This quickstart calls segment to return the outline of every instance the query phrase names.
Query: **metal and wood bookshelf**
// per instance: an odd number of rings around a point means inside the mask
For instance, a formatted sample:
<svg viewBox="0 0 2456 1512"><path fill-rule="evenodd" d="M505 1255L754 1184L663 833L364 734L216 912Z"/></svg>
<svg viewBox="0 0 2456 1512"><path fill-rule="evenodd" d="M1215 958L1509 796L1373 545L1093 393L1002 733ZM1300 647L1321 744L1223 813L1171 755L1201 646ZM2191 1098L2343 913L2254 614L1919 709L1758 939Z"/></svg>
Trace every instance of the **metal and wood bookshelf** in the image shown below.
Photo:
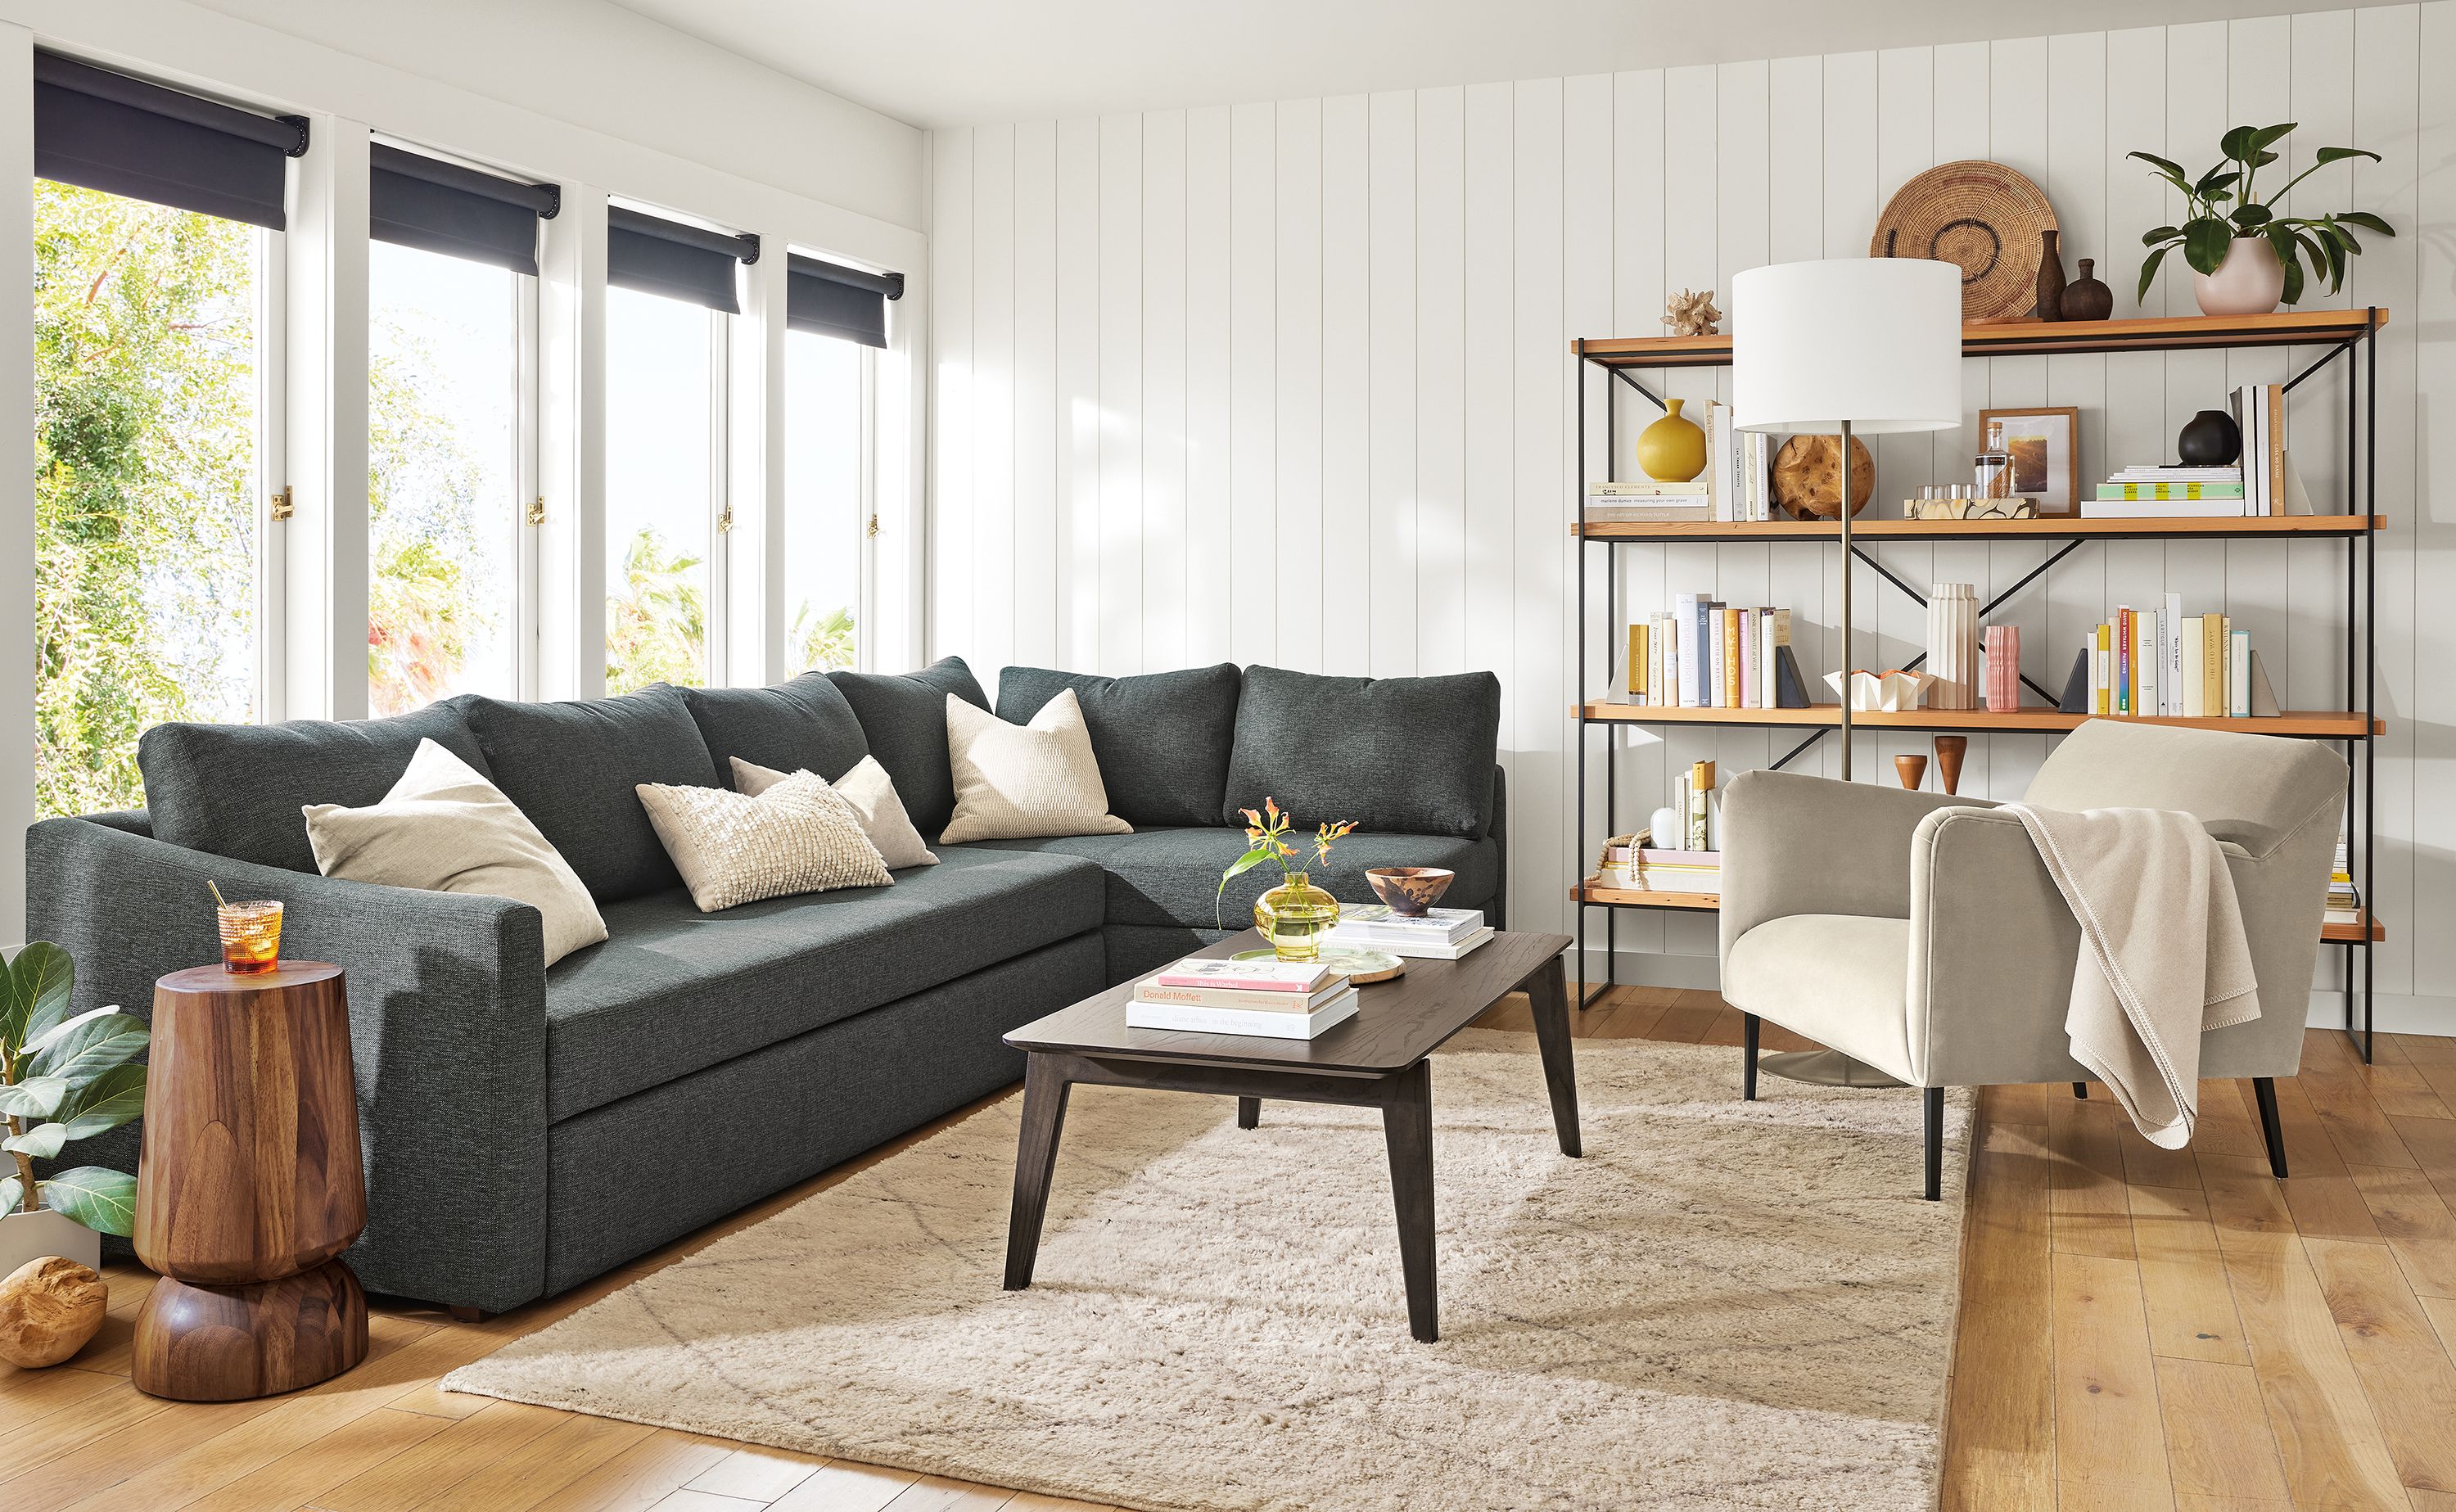
<svg viewBox="0 0 2456 1512"><path fill-rule="evenodd" d="M1980 606L1982 622L2085 543L2116 540L2331 540L2344 542L2345 680L2351 709L2288 711L2275 718L2163 718L2144 722L2343 742L2349 767L2348 864L2364 905L2355 923L2323 925L2322 942L2342 948L2345 1029L2368 1061L2372 1048L2372 950L2385 930L2373 912L2376 738L2385 729L2375 709L2377 496L2377 335L2389 321L2386 309L2374 307L2234 317L2182 317L2085 322L1970 324L1962 329L1964 358L2305 346L2325 348L2284 383L2288 393L2341 358L2344 362L2346 466L2341 514L2126 520L2053 517L2014 521L1918 521L1859 517L1851 523L1850 557L1922 604L1927 594L1888 569L1870 549L1888 541L2060 541L2041 563ZM1607 689L1621 638L1617 547L1627 543L1842 542L1839 523L1809 521L1585 523L1588 473L1586 399L1590 379L1605 382L1606 465L1618 457L1620 386L1664 410L1664 400L1639 378L1640 370L1729 366L1729 337L1577 339L1578 447L1572 533L1579 541L1577 676L1591 664L1587 615L1591 558L1602 557L1606 629L1599 665ZM1782 728L1804 736L1770 766L1783 768L1844 723L1837 704L1795 708L1699 708L1583 700L1571 711L1578 727L1577 828L1572 847L1581 1008L1617 981L1616 923L1622 908L1713 913L1717 895L1607 889L1588 868L1602 840L1620 828L1618 764L1606 746L1602 835L1590 831L1586 780L1591 732L1628 725ZM2077 726L2086 716L2060 712L2057 694L2025 676L2020 681L2046 702L2008 713L1968 708L1851 712L1850 727L1967 733L2058 733ZM1588 984L1589 913L1602 909L1606 966L1602 982ZM1836 627L1846 671L1853 624Z"/></svg>

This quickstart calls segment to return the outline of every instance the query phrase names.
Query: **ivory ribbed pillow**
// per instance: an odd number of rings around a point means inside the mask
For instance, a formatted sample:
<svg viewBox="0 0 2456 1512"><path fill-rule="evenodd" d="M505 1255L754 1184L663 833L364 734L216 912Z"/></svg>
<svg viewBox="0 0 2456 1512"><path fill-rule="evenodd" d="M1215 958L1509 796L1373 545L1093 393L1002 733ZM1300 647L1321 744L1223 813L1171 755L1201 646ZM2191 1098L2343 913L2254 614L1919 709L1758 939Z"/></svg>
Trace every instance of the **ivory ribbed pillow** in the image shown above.
<svg viewBox="0 0 2456 1512"><path fill-rule="evenodd" d="M866 755L830 787L852 807L868 836L890 870L938 864L908 814L885 767L874 757ZM755 797L790 774L733 757L729 758L735 790Z"/></svg>
<svg viewBox="0 0 2456 1512"><path fill-rule="evenodd" d="M955 794L955 810L939 840L946 845L976 840L1132 832L1132 826L1109 812L1107 795L1076 695L1072 687L1061 689L1024 726L1011 724L951 694L947 701L948 742Z"/></svg>
<svg viewBox="0 0 2456 1512"><path fill-rule="evenodd" d="M714 787L641 784L636 790L651 823L701 911L712 912L766 898L858 887L892 885L893 880L850 806L815 774L799 770L755 796Z"/></svg>

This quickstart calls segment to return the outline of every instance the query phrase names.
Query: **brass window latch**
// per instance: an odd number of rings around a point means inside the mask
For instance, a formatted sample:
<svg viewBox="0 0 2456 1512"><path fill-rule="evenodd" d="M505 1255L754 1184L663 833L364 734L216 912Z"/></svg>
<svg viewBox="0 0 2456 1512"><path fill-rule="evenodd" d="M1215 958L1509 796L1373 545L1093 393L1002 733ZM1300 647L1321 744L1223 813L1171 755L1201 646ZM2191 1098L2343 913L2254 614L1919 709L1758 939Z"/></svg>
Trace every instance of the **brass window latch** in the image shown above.
<svg viewBox="0 0 2456 1512"><path fill-rule="evenodd" d="M277 493L272 496L269 502L269 519L276 522L285 522L292 519L295 509L292 489L286 486Z"/></svg>
<svg viewBox="0 0 2456 1512"><path fill-rule="evenodd" d="M734 523L733 508L728 501L723 508L717 521L717 528L720 533L729 533Z"/></svg>
<svg viewBox="0 0 2456 1512"><path fill-rule="evenodd" d="M874 513L870 516L867 531L869 536L873 538L880 534L880 524L879 516Z"/></svg>
<svg viewBox="0 0 2456 1512"><path fill-rule="evenodd" d="M542 525L546 519L545 501L542 495L536 497L529 504L526 511L526 522L531 525Z"/></svg>

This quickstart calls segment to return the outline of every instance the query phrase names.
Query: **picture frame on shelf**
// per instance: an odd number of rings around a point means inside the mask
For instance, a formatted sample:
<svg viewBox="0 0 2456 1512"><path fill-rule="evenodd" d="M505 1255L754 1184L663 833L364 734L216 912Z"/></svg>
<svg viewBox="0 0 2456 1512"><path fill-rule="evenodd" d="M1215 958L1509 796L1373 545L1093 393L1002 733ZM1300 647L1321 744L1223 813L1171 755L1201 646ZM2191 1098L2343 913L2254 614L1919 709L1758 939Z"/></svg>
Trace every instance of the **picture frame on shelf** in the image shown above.
<svg viewBox="0 0 2456 1512"><path fill-rule="evenodd" d="M1994 426L2001 422L2005 448L2013 460L2013 495L2037 499L2040 515L2066 516L2077 514L2079 498L2078 408L2075 407L2030 406L2022 408L1986 409L1979 411L1978 432L1982 444Z"/></svg>

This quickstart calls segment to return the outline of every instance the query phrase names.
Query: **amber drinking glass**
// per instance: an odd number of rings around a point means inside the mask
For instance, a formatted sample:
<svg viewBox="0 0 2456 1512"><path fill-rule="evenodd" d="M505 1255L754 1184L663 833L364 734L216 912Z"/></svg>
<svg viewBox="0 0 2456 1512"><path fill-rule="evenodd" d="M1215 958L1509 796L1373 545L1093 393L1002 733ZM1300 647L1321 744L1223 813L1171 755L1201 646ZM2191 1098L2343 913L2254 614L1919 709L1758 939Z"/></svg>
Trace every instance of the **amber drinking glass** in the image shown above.
<svg viewBox="0 0 2456 1512"><path fill-rule="evenodd" d="M249 901L220 905L216 911L225 971L233 973L251 974L272 971L277 964L283 908L279 901Z"/></svg>

